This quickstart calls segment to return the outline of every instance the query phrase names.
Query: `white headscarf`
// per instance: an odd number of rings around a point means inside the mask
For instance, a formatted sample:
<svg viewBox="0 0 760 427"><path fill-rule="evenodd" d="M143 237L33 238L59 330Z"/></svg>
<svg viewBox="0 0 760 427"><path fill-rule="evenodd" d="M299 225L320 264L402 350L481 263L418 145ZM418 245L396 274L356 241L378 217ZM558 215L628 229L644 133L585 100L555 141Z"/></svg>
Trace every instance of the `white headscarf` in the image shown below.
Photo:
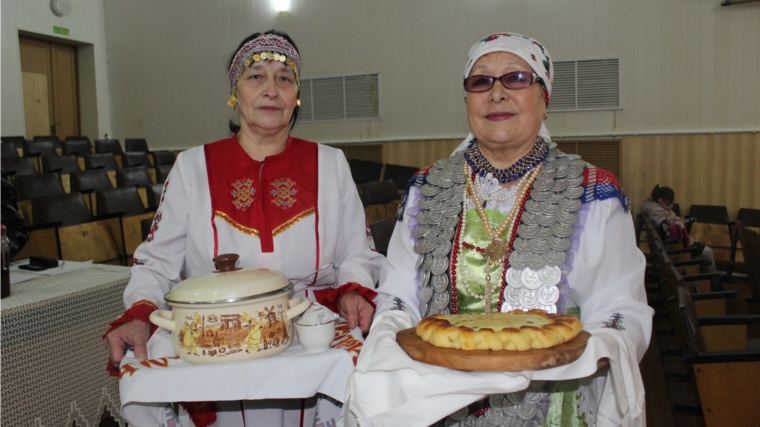
<svg viewBox="0 0 760 427"><path fill-rule="evenodd" d="M518 56L528 63L536 74L541 77L544 90L544 98L548 105L552 89L552 80L554 72L553 63L547 51L538 41L526 36L514 33L496 33L480 40L471 47L464 69L464 78L468 77L473 66L480 57L495 52L507 52ZM465 150L475 136L471 132L456 149L454 153ZM543 122L538 134L548 142L552 139Z"/></svg>

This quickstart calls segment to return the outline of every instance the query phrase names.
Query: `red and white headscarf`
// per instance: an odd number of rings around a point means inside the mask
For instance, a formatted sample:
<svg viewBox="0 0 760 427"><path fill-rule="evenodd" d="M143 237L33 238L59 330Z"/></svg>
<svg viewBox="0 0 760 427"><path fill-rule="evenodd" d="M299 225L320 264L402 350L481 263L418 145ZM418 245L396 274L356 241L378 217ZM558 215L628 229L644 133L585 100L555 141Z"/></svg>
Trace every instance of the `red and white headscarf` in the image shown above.
<svg viewBox="0 0 760 427"><path fill-rule="evenodd" d="M514 54L523 59L542 80L541 84L544 89L544 99L548 106L552 88L552 80L554 73L553 62L544 46L537 41L529 37L514 33L495 33L478 41L470 48L464 70L464 78L468 77L474 65L481 56L496 52L506 52ZM465 150L474 137L471 132L454 152ZM538 134L548 141L552 139L543 122Z"/></svg>

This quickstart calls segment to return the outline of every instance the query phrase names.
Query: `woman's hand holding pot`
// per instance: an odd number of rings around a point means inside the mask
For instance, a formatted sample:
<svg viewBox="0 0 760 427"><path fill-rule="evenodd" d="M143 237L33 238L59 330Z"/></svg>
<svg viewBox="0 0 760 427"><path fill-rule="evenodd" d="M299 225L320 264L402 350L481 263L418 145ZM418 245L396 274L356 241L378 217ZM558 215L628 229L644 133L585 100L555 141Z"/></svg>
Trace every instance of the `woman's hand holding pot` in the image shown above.
<svg viewBox="0 0 760 427"><path fill-rule="evenodd" d="M119 369L120 364L128 348L132 346L136 359L141 362L148 359L147 344L150 334L150 325L146 322L134 318L131 322L124 324L110 332L103 340L109 352L109 359L115 368Z"/></svg>

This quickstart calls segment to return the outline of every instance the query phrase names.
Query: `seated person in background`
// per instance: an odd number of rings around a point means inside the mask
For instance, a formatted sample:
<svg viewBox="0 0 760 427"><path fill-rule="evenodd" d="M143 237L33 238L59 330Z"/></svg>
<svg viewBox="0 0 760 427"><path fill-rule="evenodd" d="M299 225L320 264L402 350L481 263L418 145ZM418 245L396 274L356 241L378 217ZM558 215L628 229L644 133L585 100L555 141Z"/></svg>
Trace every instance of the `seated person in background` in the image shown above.
<svg viewBox="0 0 760 427"><path fill-rule="evenodd" d="M10 256L11 260L18 254L28 241L27 225L20 213L17 206L15 192L13 184L3 177L2 180L2 208L0 214L2 223L6 228L8 237L10 244Z"/></svg>
<svg viewBox="0 0 760 427"><path fill-rule="evenodd" d="M658 184L654 188L649 199L645 200L642 205L642 213L647 219L663 240L679 240L688 239L689 246L697 242L694 239L689 237L689 230L694 218L683 219L677 216L673 209L675 195L674 191L669 187ZM706 272L715 272L715 264L713 252L709 247L705 246L700 254L710 260L711 264L703 269Z"/></svg>

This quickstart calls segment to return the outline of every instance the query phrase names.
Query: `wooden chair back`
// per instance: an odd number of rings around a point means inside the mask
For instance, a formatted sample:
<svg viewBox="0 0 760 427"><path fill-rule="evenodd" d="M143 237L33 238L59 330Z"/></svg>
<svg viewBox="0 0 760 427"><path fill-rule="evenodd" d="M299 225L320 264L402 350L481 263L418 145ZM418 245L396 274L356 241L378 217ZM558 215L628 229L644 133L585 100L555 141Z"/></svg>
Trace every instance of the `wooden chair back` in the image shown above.
<svg viewBox="0 0 760 427"><path fill-rule="evenodd" d="M749 285L751 290L752 297L755 302L760 302L760 234L744 225L743 222L737 220L736 224L738 236L742 243L742 250L744 257L744 261L747 272Z"/></svg>

